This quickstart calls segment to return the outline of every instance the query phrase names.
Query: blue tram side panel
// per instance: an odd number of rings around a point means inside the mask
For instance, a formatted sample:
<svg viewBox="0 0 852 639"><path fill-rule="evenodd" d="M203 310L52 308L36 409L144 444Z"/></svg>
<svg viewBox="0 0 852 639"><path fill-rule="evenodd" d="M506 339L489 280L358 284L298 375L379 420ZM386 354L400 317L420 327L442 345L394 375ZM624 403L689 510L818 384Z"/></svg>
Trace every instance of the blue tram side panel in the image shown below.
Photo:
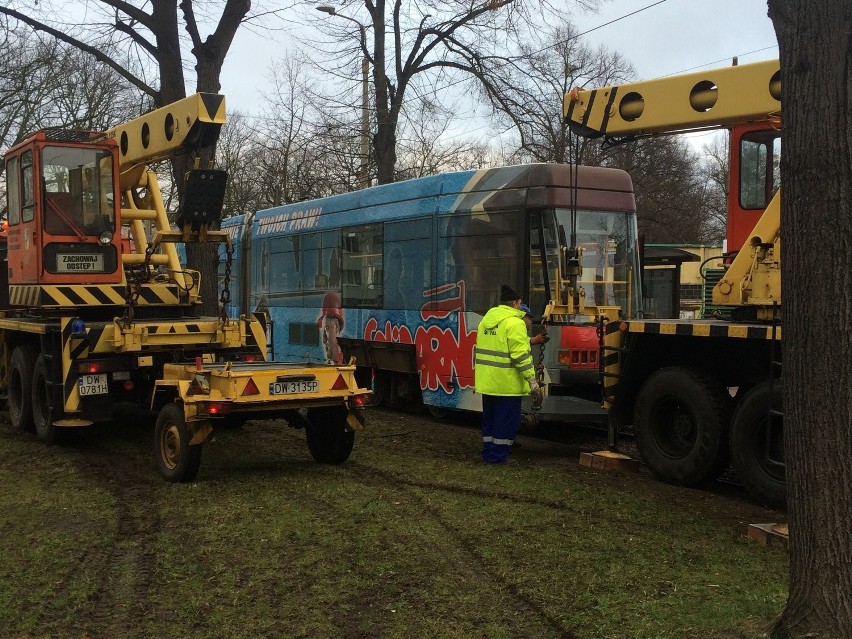
<svg viewBox="0 0 852 639"><path fill-rule="evenodd" d="M229 316L260 310L269 313L271 354L276 360L344 363L354 357L364 383L371 383L375 393L390 403L417 401L440 408L479 410L482 402L474 392L473 355L477 325L488 308L498 303L500 284L510 284L541 313L551 293L545 284L558 267L560 235L554 209L565 204L569 166L540 164L458 172L416 179L274 208L225 219L222 224L234 243ZM621 217L632 215L632 189L617 170L597 169L595 175L612 175L620 193L629 195L630 204L614 212ZM220 279L223 273L224 248L220 248ZM546 252L538 240L545 236Z"/></svg>

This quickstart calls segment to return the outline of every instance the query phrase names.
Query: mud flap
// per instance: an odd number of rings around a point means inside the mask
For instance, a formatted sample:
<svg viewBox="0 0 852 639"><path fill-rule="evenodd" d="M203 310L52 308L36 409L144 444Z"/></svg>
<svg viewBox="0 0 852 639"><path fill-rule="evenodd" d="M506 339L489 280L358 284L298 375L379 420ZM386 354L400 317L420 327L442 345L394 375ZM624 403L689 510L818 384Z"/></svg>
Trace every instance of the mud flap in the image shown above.
<svg viewBox="0 0 852 639"><path fill-rule="evenodd" d="M349 409L346 422L348 427L353 431L357 431L364 430L365 426L365 412L361 409Z"/></svg>
<svg viewBox="0 0 852 639"><path fill-rule="evenodd" d="M192 436L188 445L198 445L204 443L208 436L213 430L212 426L208 420L189 423L187 425L192 432Z"/></svg>

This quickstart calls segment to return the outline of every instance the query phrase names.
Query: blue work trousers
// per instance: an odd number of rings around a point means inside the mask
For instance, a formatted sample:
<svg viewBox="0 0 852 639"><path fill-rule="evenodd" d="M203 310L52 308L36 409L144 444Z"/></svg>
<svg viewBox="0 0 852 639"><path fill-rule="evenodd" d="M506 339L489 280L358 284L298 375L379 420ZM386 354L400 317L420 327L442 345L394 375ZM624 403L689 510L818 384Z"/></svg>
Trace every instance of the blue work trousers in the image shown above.
<svg viewBox="0 0 852 639"><path fill-rule="evenodd" d="M482 394L483 410L481 429L483 442L482 455L482 461L486 463L506 463L514 439L520 428L522 397L518 396L498 396Z"/></svg>

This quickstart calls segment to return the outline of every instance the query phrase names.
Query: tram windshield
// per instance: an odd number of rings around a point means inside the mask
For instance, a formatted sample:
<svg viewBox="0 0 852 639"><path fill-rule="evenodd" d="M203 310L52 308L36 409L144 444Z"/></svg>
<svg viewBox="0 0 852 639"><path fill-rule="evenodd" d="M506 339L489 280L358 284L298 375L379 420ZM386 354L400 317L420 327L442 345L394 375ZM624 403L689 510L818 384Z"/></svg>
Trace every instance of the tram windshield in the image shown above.
<svg viewBox="0 0 852 639"><path fill-rule="evenodd" d="M576 210L576 245L582 249L582 271L579 283L585 291L585 300L587 305L619 306L625 318L635 317L640 308L641 289L636 218L632 213L581 210ZM561 226L565 237L570 242L572 226L572 211L566 208L557 208L556 213L557 223Z"/></svg>

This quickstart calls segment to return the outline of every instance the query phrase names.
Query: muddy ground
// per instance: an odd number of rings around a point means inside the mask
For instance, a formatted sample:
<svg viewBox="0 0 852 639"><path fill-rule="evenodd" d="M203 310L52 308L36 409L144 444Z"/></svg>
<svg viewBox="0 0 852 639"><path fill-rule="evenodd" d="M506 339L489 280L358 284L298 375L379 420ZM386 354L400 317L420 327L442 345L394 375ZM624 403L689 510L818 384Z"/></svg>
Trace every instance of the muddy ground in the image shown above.
<svg viewBox="0 0 852 639"><path fill-rule="evenodd" d="M357 436L353 457L343 466L320 472L307 454L303 432L282 428L280 422L251 422L239 431L222 431L206 448L197 482L200 517L185 512L193 488L169 486L157 475L152 456L150 420L131 413L121 417L122 430L107 426L95 427L69 446L45 448L30 435L11 430L6 413L0 413L0 436L8 490L18 491L28 503L18 510L14 498L5 497L15 507L0 517L0 536L14 536L13 552L20 553L23 563L0 564L0 579L28 580L17 589L1 590L0 625L17 617L11 637L145 637L151 628L179 621L180 629L171 636L225 636L214 620L200 615L195 628L186 625L186 608L205 611L216 602L181 602L187 591L171 596L163 592L164 580L193 580L193 565L205 581L199 591L261 607L281 594L245 594L257 584L229 582L227 567L216 568L216 545L202 540L218 522L204 521L204 511L225 523L234 511L254 512L245 502L270 499L257 485L277 481L315 516L332 512L335 493L325 493L314 483L337 473L379 495L436 490L492 498L488 488L459 484L449 487L440 483L442 469L463 467L461 473L474 472L479 452L478 417L456 414L438 421L428 415L375 409L369 412L368 431ZM717 527L744 536L749 523L779 520L784 515L752 504L736 483L719 482L706 491L682 489L657 482L643 466L635 473L596 471L577 464L581 453L603 449L607 436L599 430L550 426L535 434L520 435L511 456L518 467L549 477L565 475L585 486L602 486L689 513L699 512ZM514 586L511 591L525 619L515 631L469 634L462 628L446 636L537 636L576 637L571 624ZM267 636L327 636L328 628L305 626L306 620L295 621L270 604L268 625L286 627L291 631ZM446 528L446 518L432 502L416 496L412 507ZM409 475L397 464L410 452L432 464ZM229 538L248 525L241 514L231 526L221 523L223 534ZM385 560L381 554L358 559L365 563L350 567L352 574ZM241 503L220 511L215 492ZM526 497L531 506L554 506L551 497ZM291 587L310 591L318 577L306 575L306 582ZM273 536L282 523L256 524ZM173 568L164 568L162 556L178 556ZM402 636L392 627L377 632L374 636ZM42 504L52 493L68 505ZM351 637L372 637L369 630L352 630ZM184 566L179 546L192 547ZM632 442L625 438L623 451L636 455ZM246 626L253 636L264 636L259 626ZM225 559L226 563L250 562L239 555ZM28 547L42 547L37 558L29 555ZM358 617L338 622L358 627ZM247 565L244 574L256 574L260 568ZM501 500L515 500L509 488ZM8 469L13 457L18 468ZM38 489L28 494L28 484ZM428 631L411 636L430 636Z"/></svg>

